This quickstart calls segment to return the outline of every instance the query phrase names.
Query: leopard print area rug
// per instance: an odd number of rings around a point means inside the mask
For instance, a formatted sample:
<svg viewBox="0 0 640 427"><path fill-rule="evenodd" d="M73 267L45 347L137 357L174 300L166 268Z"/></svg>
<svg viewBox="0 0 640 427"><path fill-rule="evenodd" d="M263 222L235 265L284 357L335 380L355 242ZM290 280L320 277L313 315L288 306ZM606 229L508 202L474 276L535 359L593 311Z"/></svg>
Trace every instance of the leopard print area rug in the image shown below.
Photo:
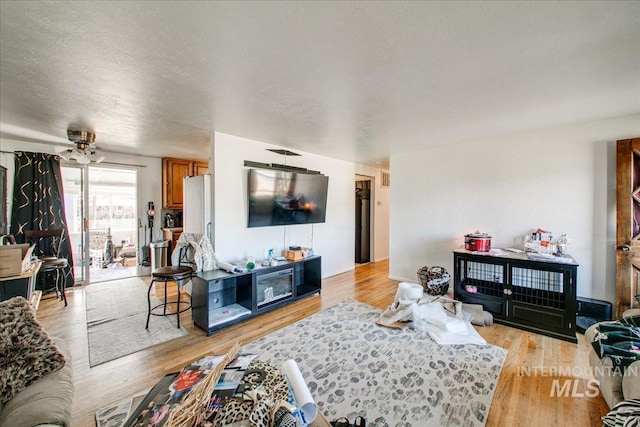
<svg viewBox="0 0 640 427"><path fill-rule="evenodd" d="M507 353L504 349L490 345L438 345L428 335L408 328L400 330L379 326L375 322L382 310L351 300L347 300L268 335L243 347L241 353L257 353L260 360L280 367L288 358L296 361L321 412L330 420L345 417L352 420L359 415L367 420L367 426L484 426L486 421L500 373Z"/></svg>

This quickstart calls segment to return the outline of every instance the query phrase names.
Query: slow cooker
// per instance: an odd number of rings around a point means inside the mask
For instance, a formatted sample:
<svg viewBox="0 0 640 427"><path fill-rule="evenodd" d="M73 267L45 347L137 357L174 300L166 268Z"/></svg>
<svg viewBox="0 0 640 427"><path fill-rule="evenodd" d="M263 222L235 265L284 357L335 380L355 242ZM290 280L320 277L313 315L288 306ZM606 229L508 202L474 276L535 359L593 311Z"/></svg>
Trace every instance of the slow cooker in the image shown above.
<svg viewBox="0 0 640 427"><path fill-rule="evenodd" d="M470 233L465 236L465 249L471 251L486 252L490 251L491 247L491 236L486 233L480 233L478 230L474 233Z"/></svg>

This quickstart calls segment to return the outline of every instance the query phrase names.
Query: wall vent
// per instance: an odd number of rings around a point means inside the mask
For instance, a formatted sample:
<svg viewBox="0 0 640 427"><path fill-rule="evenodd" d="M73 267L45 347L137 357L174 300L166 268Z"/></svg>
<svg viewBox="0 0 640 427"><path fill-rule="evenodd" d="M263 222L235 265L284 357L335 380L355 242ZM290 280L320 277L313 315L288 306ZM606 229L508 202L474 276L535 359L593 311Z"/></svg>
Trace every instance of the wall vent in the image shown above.
<svg viewBox="0 0 640 427"><path fill-rule="evenodd" d="M390 186L390 173L386 171L381 171L381 187L385 188L389 188Z"/></svg>

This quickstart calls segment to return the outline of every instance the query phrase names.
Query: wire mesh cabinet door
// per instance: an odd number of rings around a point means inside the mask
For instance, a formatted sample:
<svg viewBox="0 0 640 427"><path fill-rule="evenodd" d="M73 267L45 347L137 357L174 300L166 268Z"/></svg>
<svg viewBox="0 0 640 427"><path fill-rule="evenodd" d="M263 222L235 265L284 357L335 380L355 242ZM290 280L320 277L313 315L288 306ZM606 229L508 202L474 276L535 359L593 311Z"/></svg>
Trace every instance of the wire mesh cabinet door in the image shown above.
<svg viewBox="0 0 640 427"><path fill-rule="evenodd" d="M479 255L466 250L455 250L454 255L454 296L457 300L471 304L481 304L485 310L491 312L497 322L569 341L576 343L576 285L578 264L571 258L565 263L528 260L526 254L516 254L504 256Z"/></svg>
<svg viewBox="0 0 640 427"><path fill-rule="evenodd" d="M556 264L531 261L521 262L514 261L509 263L510 275L510 284L508 317L513 321L531 328L542 333L557 334L572 341L576 340L575 336L576 330L576 299L575 284L577 272L577 266L561 266Z"/></svg>
<svg viewBox="0 0 640 427"><path fill-rule="evenodd" d="M479 259L456 255L454 262L454 293L457 300L472 304L481 304L486 311L490 311L496 318L506 318L508 314L505 296L506 286L506 265L503 261L484 256Z"/></svg>

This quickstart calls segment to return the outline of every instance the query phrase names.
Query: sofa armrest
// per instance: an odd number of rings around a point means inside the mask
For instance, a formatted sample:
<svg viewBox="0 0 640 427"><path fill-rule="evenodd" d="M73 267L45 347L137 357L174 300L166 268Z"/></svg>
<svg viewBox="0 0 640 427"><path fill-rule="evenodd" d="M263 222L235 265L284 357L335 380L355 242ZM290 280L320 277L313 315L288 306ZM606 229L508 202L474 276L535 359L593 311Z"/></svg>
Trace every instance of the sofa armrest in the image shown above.
<svg viewBox="0 0 640 427"><path fill-rule="evenodd" d="M640 308L633 308L625 311L622 316L623 319L626 318L640 315Z"/></svg>
<svg viewBox="0 0 640 427"><path fill-rule="evenodd" d="M65 356L66 362L62 368L46 375L34 382L17 394L5 404L0 413L0 426L27 427L53 424L53 425L70 427L72 415L72 402L74 391L72 376L71 356L69 347L65 341L59 338L51 337L56 344L61 353Z"/></svg>

